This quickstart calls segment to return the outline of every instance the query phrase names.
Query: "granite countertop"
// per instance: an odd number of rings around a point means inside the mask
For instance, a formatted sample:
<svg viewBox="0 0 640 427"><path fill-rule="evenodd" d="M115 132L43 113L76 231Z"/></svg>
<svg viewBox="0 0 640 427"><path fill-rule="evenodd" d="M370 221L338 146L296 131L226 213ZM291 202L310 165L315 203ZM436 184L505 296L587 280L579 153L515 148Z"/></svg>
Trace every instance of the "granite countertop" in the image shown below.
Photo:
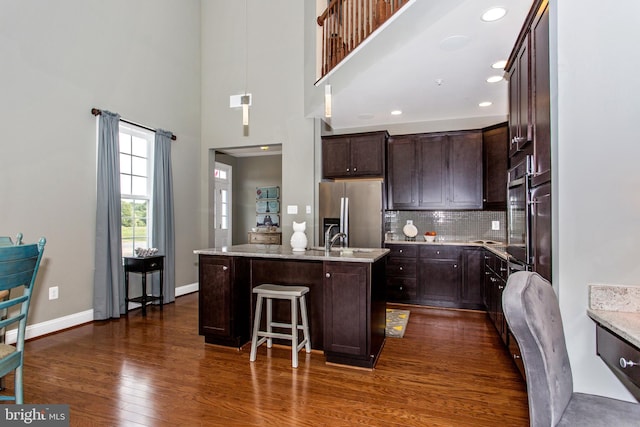
<svg viewBox="0 0 640 427"><path fill-rule="evenodd" d="M501 242L497 242L489 240L457 241L454 240L450 241L441 241L429 242L417 240L416 241L394 240L386 240L384 245L391 244L414 245L430 245L441 246L445 245L466 246L472 246L483 247L506 260L508 260L509 256L506 251L506 244Z"/></svg>
<svg viewBox="0 0 640 427"><path fill-rule="evenodd" d="M589 285L589 307L587 310L588 315L595 321L618 335L640 349L640 286L606 285Z"/></svg>
<svg viewBox="0 0 640 427"><path fill-rule="evenodd" d="M340 248L333 248L331 252L327 255L324 250L310 248L305 251L292 251L288 245L245 244L226 247L193 250L195 254L211 255L218 256L233 256L283 259L302 260L355 262L372 263L384 257L389 253L389 249L381 248L349 248L352 252L346 251Z"/></svg>

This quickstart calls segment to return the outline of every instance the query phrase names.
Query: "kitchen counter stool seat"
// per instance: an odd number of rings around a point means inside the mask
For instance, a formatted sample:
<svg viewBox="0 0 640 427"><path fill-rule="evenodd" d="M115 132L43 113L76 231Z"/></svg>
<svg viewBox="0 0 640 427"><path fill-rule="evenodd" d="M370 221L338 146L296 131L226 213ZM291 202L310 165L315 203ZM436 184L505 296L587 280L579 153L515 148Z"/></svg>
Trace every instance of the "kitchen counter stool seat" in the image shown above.
<svg viewBox="0 0 640 427"><path fill-rule="evenodd" d="M298 352L304 347L307 353L311 353L311 347L305 295L309 292L309 288L305 286L263 284L253 288L253 293L257 294L257 298L251 346L250 361L255 362L257 355L257 348L266 341L268 348L272 348L272 338L291 340L292 360L292 368L298 368ZM272 322L272 299L290 300L291 306L291 323ZM265 299L267 304L266 321L266 330L261 330L262 304ZM291 334L273 332L273 327L290 329ZM298 303L300 308L302 324L298 324ZM302 340L298 344L298 330L302 331L303 335Z"/></svg>

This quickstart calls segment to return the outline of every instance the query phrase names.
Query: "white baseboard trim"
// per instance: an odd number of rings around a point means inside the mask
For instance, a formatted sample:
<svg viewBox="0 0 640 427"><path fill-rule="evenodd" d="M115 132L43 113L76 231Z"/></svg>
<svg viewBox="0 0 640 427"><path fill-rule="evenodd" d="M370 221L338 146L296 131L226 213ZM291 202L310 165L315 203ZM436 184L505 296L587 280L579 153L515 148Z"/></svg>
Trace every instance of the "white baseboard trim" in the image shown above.
<svg viewBox="0 0 640 427"><path fill-rule="evenodd" d="M26 340L34 338L93 321L93 309L61 317L32 325L27 325L25 336ZM175 295L176 297L195 292L199 290L198 282L182 286L175 288ZM15 343L17 338L17 330L13 329L6 332L6 343L11 344Z"/></svg>

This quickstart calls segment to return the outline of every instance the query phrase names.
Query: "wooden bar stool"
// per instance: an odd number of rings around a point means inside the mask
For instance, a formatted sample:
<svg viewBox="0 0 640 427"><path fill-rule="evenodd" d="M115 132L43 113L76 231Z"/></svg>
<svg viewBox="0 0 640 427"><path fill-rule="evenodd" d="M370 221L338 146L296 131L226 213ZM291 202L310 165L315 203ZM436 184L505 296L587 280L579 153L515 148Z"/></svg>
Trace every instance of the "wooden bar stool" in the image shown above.
<svg viewBox="0 0 640 427"><path fill-rule="evenodd" d="M253 288L253 293L257 294L256 310L255 313L250 358L251 363L256 360L258 346L267 341L267 348L272 348L272 338L291 340L292 356L292 368L298 368L298 353L303 346L308 354L311 352L311 347L309 330L305 294L309 293L309 288L304 286L291 286L268 284L263 284ZM290 300L291 304L291 324L276 322L272 322L272 299L281 299ZM266 330L260 330L263 298L267 303L266 324ZM291 334L273 332L272 327L286 328L291 330ZM298 300L302 319L302 325L298 324ZM298 344L298 332L299 328L303 333L303 339Z"/></svg>

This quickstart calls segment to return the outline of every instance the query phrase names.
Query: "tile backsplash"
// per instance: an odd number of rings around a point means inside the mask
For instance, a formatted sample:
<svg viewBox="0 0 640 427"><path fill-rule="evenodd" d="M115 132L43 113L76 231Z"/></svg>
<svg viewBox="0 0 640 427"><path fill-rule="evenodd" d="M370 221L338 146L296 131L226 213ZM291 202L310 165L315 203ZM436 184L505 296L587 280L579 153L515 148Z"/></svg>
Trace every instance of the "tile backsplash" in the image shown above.
<svg viewBox="0 0 640 427"><path fill-rule="evenodd" d="M387 239L406 240L402 230L408 220L412 220L418 231L418 240L427 231L433 231L437 233L436 241L459 241L482 240L492 240L506 243L507 236L506 229L506 212L502 211L385 211L385 229ZM492 230L493 221L498 221L500 230Z"/></svg>

